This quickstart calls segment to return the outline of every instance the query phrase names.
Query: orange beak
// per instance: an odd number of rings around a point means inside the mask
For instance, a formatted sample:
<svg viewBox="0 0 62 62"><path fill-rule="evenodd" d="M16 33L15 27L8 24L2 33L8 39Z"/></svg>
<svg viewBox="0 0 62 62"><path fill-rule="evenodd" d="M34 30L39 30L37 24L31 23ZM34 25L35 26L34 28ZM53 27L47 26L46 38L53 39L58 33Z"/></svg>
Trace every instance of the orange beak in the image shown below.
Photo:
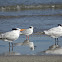
<svg viewBox="0 0 62 62"><path fill-rule="evenodd" d="M26 29L22 29L19 31L24 31Z"/></svg>

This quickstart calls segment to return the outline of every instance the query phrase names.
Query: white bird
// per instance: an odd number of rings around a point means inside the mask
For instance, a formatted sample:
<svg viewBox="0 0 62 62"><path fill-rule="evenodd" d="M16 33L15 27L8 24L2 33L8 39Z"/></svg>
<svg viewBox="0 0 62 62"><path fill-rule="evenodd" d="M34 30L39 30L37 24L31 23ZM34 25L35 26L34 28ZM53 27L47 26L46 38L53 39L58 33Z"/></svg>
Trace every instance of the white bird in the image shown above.
<svg viewBox="0 0 62 62"><path fill-rule="evenodd" d="M26 35L26 41L28 36L28 41L29 39L29 34L30 36L33 32L33 26L30 26L29 29L20 29L22 30L21 33L22 34Z"/></svg>
<svg viewBox="0 0 62 62"><path fill-rule="evenodd" d="M21 45L28 46L29 46L31 50L34 50L34 43L29 41L30 40L25 40L24 42L18 43L14 43L15 47L16 45L19 46L23 46Z"/></svg>
<svg viewBox="0 0 62 62"><path fill-rule="evenodd" d="M12 31L10 31L5 33L1 33L0 36L0 40L7 41L9 42L9 53L10 51L10 41L12 44L12 52L13 50L13 40L14 42L17 38L18 40L19 34L20 36L20 31L23 31L21 29L17 28L13 28Z"/></svg>
<svg viewBox="0 0 62 62"><path fill-rule="evenodd" d="M58 26L50 29L46 31L44 31L45 34L51 36L53 38L55 38L55 46L57 41L57 46L58 44L58 38L62 36L62 25L60 24L58 24Z"/></svg>

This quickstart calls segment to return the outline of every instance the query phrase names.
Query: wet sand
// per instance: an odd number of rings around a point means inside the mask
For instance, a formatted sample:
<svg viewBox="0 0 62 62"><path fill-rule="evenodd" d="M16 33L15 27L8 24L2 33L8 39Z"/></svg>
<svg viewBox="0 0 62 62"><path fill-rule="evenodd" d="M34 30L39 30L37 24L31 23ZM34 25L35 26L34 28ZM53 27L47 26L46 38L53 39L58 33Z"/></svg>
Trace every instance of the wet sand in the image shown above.
<svg viewBox="0 0 62 62"><path fill-rule="evenodd" d="M0 62L62 62L62 55L40 55L42 56L36 55L23 55L17 56L19 55L15 56L16 55L12 56L13 55L9 56L0 56Z"/></svg>

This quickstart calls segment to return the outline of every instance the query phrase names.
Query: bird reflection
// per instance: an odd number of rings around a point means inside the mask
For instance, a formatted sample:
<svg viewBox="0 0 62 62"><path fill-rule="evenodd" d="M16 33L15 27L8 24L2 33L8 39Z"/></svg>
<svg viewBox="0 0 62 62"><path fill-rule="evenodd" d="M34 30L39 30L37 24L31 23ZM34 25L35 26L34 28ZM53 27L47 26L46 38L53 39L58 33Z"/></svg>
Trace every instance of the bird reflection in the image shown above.
<svg viewBox="0 0 62 62"><path fill-rule="evenodd" d="M22 45L26 46L29 46L31 50L34 50L34 43L29 40L24 40L24 42L18 43L14 43L15 46L24 46Z"/></svg>
<svg viewBox="0 0 62 62"><path fill-rule="evenodd" d="M53 46L49 46L49 48L47 50L43 51L44 53L49 54L62 54L62 47L59 45L51 45Z"/></svg>

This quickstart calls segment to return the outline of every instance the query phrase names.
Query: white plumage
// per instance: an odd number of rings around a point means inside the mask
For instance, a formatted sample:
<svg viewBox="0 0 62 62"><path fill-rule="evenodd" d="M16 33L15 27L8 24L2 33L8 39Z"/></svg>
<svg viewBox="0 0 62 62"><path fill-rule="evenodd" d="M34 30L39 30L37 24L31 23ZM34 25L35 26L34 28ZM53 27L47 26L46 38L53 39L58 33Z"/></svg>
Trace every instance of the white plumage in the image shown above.
<svg viewBox="0 0 62 62"><path fill-rule="evenodd" d="M13 28L12 31L7 32L5 33L1 33L0 36L0 40L7 41L9 42L9 52L10 50L10 41L12 44L12 51L13 49L13 40L14 42L17 38L18 40L18 38L20 34L21 29L17 28Z"/></svg>
<svg viewBox="0 0 62 62"><path fill-rule="evenodd" d="M29 29L21 29L24 31L20 32L25 35L26 35L26 40L28 36L28 41L29 39L29 34L30 36L33 32L33 26L30 26Z"/></svg>
<svg viewBox="0 0 62 62"><path fill-rule="evenodd" d="M53 38L55 38L55 46L57 41L57 46L58 44L58 37L61 37L62 35L62 25L60 24L58 24L58 27L55 27L50 29L46 31L44 31L45 34L51 36Z"/></svg>

